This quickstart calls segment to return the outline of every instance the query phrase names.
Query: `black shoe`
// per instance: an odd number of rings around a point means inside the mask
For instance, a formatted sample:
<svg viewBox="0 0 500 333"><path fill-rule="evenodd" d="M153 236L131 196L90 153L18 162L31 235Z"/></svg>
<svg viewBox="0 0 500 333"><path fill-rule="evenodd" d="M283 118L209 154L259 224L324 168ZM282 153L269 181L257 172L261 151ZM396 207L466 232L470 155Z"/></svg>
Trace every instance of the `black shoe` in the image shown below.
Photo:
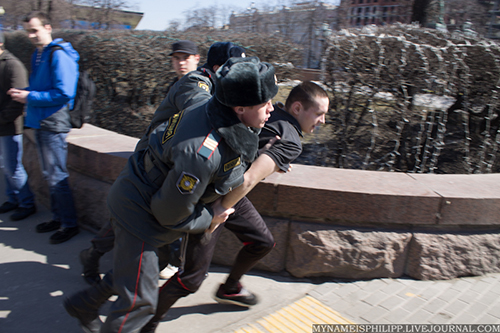
<svg viewBox="0 0 500 333"><path fill-rule="evenodd" d="M95 249L92 245L91 247L80 252L79 258L81 263L83 267L83 273L84 279L88 284L92 285L100 281L101 279L99 272L99 261L103 254Z"/></svg>
<svg viewBox="0 0 500 333"><path fill-rule="evenodd" d="M44 233L54 231L60 228L61 224L60 222L56 221L52 221L48 222L45 222L37 225L36 228L36 232L40 233Z"/></svg>
<svg viewBox="0 0 500 333"><path fill-rule="evenodd" d="M10 217L11 220L16 221L22 220L36 213L36 206L33 206L28 208L26 207L21 207L17 208L15 212Z"/></svg>
<svg viewBox="0 0 500 333"><path fill-rule="evenodd" d="M214 297L217 302L223 304L231 304L245 307L249 307L257 304L258 302L257 296L242 287L242 285L238 283L238 291L230 293L225 291L222 283L219 288Z"/></svg>
<svg viewBox="0 0 500 333"><path fill-rule="evenodd" d="M3 203L0 207L0 214L2 214L13 210L18 208L18 204L16 204L6 201L8 202Z"/></svg>
<svg viewBox="0 0 500 333"><path fill-rule="evenodd" d="M49 240L51 244L57 244L62 243L70 239L74 236L79 233L79 231L78 227L65 227L67 228L62 228L51 236Z"/></svg>
<svg viewBox="0 0 500 333"><path fill-rule="evenodd" d="M80 325L84 332L89 333L99 333L102 325L102 322L99 317L97 311L82 312L80 307L73 305L75 301L73 296L73 298L68 298L64 300L64 306L69 315L78 319Z"/></svg>

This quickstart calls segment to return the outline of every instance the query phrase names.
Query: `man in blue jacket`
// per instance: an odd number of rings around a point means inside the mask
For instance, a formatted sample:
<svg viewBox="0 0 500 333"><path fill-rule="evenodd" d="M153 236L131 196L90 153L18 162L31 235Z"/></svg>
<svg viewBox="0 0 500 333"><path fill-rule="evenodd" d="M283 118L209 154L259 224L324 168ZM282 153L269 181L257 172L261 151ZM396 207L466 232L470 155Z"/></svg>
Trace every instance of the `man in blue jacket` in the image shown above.
<svg viewBox="0 0 500 333"><path fill-rule="evenodd" d="M27 105L26 111L25 126L34 129L43 177L48 182L51 202L52 220L37 225L36 231L42 233L56 231L50 238L50 243L55 244L61 243L70 239L78 233L77 218L73 199L68 180L69 175L66 167L67 153L67 146L66 137L71 128L69 111L73 105L79 73L78 68L79 55L70 44L59 39L52 40L52 29L50 21L44 13L34 12L27 16L24 23L28 36L36 48L31 61L32 71L29 78L29 87L22 89L10 89L9 93L13 100ZM55 46L59 46L57 50L51 50Z"/></svg>

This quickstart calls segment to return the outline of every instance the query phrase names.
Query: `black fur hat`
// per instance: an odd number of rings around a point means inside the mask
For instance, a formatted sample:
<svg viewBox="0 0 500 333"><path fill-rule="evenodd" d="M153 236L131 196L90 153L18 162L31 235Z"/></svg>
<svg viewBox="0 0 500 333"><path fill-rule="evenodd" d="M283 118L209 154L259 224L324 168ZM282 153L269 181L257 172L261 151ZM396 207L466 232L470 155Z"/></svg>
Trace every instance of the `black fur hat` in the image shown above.
<svg viewBox="0 0 500 333"><path fill-rule="evenodd" d="M266 102L273 98L278 92L278 87L274 68L271 64L264 62L260 62L259 58L255 57L249 57L247 58L230 58L216 73L215 96L220 103L229 107L240 106L251 106L261 104Z"/></svg>
<svg viewBox="0 0 500 333"><path fill-rule="evenodd" d="M234 57L245 57L245 50L241 47L234 44L230 42L216 42L210 46L207 56L207 64L211 69L215 65L222 66L229 58Z"/></svg>

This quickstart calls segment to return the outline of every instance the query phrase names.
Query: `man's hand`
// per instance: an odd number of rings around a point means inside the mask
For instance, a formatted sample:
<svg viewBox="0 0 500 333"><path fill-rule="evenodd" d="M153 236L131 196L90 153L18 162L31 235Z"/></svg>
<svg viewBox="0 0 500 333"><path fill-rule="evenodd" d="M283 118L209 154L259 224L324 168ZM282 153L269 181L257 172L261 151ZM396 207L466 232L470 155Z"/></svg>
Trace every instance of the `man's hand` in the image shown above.
<svg viewBox="0 0 500 333"><path fill-rule="evenodd" d="M26 104L27 100L27 96L29 95L29 91L17 89L16 88L12 88L8 90L7 94L9 94L14 101L21 103Z"/></svg>
<svg viewBox="0 0 500 333"><path fill-rule="evenodd" d="M212 222L210 226L206 231L206 232L211 233L216 230L218 226L226 221L227 219L235 210L236 209L232 208L227 209L222 206L221 203L222 198L218 198L212 205L212 207L214 214L214 218L213 216Z"/></svg>
<svg viewBox="0 0 500 333"><path fill-rule="evenodd" d="M281 139L280 136L276 135L275 137L270 139L266 145L265 145L260 149L258 150L260 156L262 154L267 150L277 141Z"/></svg>

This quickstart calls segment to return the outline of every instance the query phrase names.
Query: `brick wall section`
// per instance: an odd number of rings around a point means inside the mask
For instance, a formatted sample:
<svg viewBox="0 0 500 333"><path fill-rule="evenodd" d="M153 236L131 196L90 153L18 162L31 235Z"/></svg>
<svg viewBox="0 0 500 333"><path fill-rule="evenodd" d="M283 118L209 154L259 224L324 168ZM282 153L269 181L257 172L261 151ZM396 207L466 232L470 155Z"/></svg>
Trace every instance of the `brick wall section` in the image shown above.
<svg viewBox="0 0 500 333"><path fill-rule="evenodd" d="M330 276L334 278L368 278L409 276L420 279L442 279L500 271L500 174L470 175L442 175L394 173L326 168L294 164L292 173L272 175L260 183L248 196L265 219L277 241L276 247L256 268L272 271L286 270L296 277L319 276ZM69 147L68 166L70 170L70 180L82 228L97 230L109 217L106 206L106 195L111 185L123 168L138 139L122 135L87 124L82 129L72 130L68 136ZM25 134L25 149L24 160L31 184L41 202L48 205L47 189L40 173L32 132L28 129ZM218 244L214 258L215 263L230 265L241 244L226 229Z"/></svg>

